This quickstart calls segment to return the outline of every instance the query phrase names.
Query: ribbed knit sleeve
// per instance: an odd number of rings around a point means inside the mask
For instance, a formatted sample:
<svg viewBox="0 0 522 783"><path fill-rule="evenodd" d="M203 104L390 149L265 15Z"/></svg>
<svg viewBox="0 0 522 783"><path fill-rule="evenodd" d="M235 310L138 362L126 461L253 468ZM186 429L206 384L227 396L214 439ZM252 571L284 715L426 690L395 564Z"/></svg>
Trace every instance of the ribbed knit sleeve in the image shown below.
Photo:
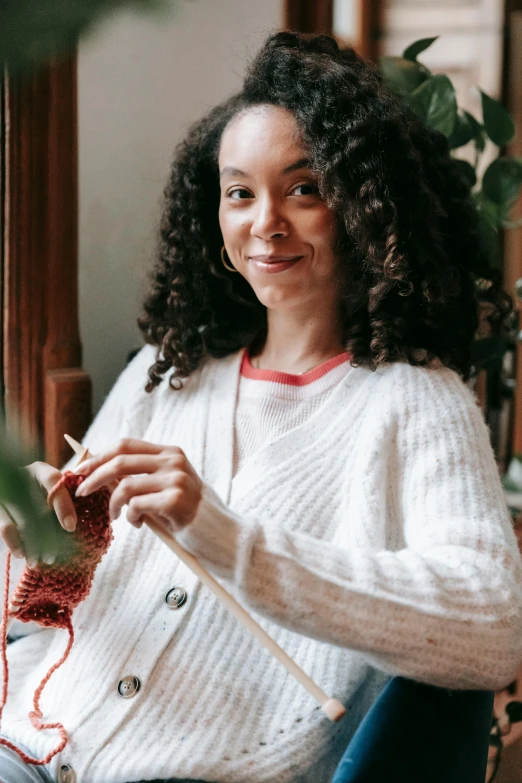
<svg viewBox="0 0 522 783"><path fill-rule="evenodd" d="M361 547L346 549L301 533L290 531L268 519L240 516L228 508L207 483L195 520L177 535L179 542L219 576L226 579L239 599L256 611L294 632L358 651L376 668L443 687L498 690L515 678L522 656L522 565L485 422L472 393L454 372L445 368L430 370L397 363L389 373L380 394L380 410L371 414L389 420L389 437L382 443L382 461L375 465L389 485L399 547L377 551Z"/></svg>

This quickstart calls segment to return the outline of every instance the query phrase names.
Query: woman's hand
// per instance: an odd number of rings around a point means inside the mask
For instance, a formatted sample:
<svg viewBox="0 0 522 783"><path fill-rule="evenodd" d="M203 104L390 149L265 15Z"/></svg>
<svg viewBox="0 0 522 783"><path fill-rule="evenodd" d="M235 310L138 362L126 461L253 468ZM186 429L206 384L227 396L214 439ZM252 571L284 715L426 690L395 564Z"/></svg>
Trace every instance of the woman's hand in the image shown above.
<svg viewBox="0 0 522 783"><path fill-rule="evenodd" d="M38 531L34 531L36 535L29 535L29 528L31 520L26 520L14 506L8 505L4 506L0 505L0 535L13 556L20 558L26 557L29 563L34 566L39 559L49 564L55 561L56 556L54 539L49 539L49 531L41 531L42 535L38 537ZM76 528L77 518L73 502L66 488L62 486L55 494L53 498L53 508L62 528L70 532ZM42 462L34 462L25 468L36 481L43 492L45 498L62 476L61 472L49 464Z"/></svg>
<svg viewBox="0 0 522 783"><path fill-rule="evenodd" d="M127 520L137 527L142 527L144 514L150 516L163 524L172 531L180 530L194 519L202 494L203 483L181 448L174 446L163 446L132 439L123 439L109 449L81 463L73 472L86 477L75 494L85 496L102 487L119 480L118 485L112 494L109 508L111 519L117 519L124 505L128 503Z"/></svg>

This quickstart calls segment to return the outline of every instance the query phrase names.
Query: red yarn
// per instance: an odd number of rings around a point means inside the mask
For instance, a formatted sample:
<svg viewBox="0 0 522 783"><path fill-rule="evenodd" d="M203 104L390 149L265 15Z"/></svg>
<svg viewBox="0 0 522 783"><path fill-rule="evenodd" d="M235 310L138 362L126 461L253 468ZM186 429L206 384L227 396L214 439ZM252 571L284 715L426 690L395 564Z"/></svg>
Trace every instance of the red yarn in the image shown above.
<svg viewBox="0 0 522 783"><path fill-rule="evenodd" d="M8 683L8 665L6 651L6 632L8 615L23 622L34 621L42 626L68 629L69 640L62 658L52 666L34 693L33 702L34 710L27 714L32 724L38 730L57 728L61 737L61 743L42 760L32 758L7 740L0 738L0 744L10 747L27 763L35 765L45 765L67 744L67 735L62 723L41 723L42 714L39 704L42 691L52 675L67 659L74 640L74 634L71 617L73 609L89 594L96 567L107 550L113 538L109 514L110 491L105 487L83 498L75 496L75 491L84 478L67 470L49 493L49 501L60 487L66 487L74 503L77 516L77 527L73 534L78 549L66 563L49 565L39 562L34 569L26 566L9 605L10 552L7 556L2 621L0 628L0 639L3 668L3 687L0 705L0 720L7 697Z"/></svg>

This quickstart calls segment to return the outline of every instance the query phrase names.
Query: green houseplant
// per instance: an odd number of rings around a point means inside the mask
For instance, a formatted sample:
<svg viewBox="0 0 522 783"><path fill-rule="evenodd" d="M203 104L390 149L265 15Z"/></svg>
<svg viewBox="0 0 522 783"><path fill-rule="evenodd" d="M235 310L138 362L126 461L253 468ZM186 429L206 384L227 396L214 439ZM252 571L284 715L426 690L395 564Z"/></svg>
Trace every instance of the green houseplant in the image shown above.
<svg viewBox="0 0 522 783"><path fill-rule="evenodd" d="M459 108L454 86L446 74L434 74L417 58L438 39L434 37L417 40L407 47L401 56L385 56L380 59L381 72L387 85L409 104L429 126L444 134L461 170L462 176L469 185L478 211L483 238L490 261L490 268L484 271L484 277L503 268L499 230L520 227L522 222L511 220L511 212L518 199L522 183L522 159L503 154L501 149L512 140L515 132L513 120L506 108L499 102L480 90L482 116L477 118L467 111ZM518 319L513 318L511 329L497 334L478 335L472 347L473 363L476 371L485 370L488 376L488 406L497 392L490 378L500 378L505 353L509 350L513 350L518 339ZM519 464L511 464L502 479L505 489L511 491L522 491L522 455L513 455ZM497 154L484 171L483 160L488 138L497 149ZM458 156L464 147L471 151L471 161ZM517 285L516 290L509 293L516 298L522 295L522 288ZM484 280L478 278L477 283L479 301ZM513 516L521 512L518 508L513 508Z"/></svg>
<svg viewBox="0 0 522 783"><path fill-rule="evenodd" d="M470 186L480 218L481 229L490 260L490 271L502 269L499 229L516 227L522 224L510 220L510 214L518 198L522 182L522 159L502 154L501 149L512 140L515 130L512 118L502 103L492 98L480 89L482 117L478 119L458 106L455 89L447 75L433 73L416 58L438 39L433 37L416 41L406 48L401 56L384 56L380 61L382 75L388 86L398 94L416 111L426 124L444 134L448 140L449 146L454 153L467 145L473 146L473 162L455 156L463 177ZM476 340L472 350L475 368L489 370L500 365L512 334L486 337ZM481 162L488 138L498 149L498 154L480 176ZM479 289L483 281L478 280Z"/></svg>

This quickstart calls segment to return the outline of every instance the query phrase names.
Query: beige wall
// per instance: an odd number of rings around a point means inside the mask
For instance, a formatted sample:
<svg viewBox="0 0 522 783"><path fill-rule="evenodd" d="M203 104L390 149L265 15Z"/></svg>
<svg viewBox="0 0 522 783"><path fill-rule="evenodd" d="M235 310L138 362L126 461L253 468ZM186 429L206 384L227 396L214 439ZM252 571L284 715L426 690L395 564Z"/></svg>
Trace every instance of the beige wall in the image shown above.
<svg viewBox="0 0 522 783"><path fill-rule="evenodd" d="M281 25L282 0L179 0L176 12L156 17L122 14L111 19L81 44L78 68L79 102L80 242L79 279L80 289L80 323L85 368L93 378L93 409L97 410L124 365L128 352L143 343L136 325L146 274L153 257L162 194L174 146L184 135L190 123L239 87L244 66L268 33Z"/></svg>

